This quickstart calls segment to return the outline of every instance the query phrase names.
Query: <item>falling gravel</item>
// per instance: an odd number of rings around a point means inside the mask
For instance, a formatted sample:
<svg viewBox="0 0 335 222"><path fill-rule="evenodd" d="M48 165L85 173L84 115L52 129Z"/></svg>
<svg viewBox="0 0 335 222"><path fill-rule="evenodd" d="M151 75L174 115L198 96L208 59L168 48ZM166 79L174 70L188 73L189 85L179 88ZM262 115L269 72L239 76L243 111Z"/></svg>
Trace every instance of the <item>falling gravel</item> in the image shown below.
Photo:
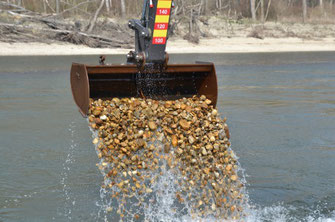
<svg viewBox="0 0 335 222"><path fill-rule="evenodd" d="M104 176L102 188L111 198L110 204L106 207L106 211L116 215L123 221L135 221L139 220L150 221L171 221L192 219L196 220L209 219L233 219L238 220L244 216L243 207L246 201L244 184L240 178L239 172L240 168L236 157L230 146L230 134L225 118L221 118L217 110L212 106L212 102L204 96L168 101L158 101L149 99L129 98L106 100L90 100L89 122L95 136L93 142L96 146L99 159L101 160L98 166Z"/></svg>

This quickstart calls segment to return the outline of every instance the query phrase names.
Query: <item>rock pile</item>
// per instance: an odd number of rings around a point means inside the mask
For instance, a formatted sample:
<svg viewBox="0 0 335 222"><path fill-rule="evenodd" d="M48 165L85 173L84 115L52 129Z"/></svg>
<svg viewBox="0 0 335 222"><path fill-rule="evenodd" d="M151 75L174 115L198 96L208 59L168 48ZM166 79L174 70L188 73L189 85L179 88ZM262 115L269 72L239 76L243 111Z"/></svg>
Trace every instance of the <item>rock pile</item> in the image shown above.
<svg viewBox="0 0 335 222"><path fill-rule="evenodd" d="M96 135L93 142L97 147L98 156L101 160L99 167L105 177L103 188L110 193L112 199L117 201L117 205L106 210L114 211L124 220L145 218L143 210L158 201L160 193L170 185L166 184L159 188L156 186L167 172L174 175L171 181L167 181L174 187L172 197L171 209L181 216L188 214L195 218L213 217L217 219L239 219L243 214L243 204L245 200L243 193L244 188L237 173L239 167L235 155L230 148L229 131L225 118L221 119L217 111L205 96L191 98L185 98L173 101L159 101L148 99L128 98L90 101L89 122Z"/></svg>

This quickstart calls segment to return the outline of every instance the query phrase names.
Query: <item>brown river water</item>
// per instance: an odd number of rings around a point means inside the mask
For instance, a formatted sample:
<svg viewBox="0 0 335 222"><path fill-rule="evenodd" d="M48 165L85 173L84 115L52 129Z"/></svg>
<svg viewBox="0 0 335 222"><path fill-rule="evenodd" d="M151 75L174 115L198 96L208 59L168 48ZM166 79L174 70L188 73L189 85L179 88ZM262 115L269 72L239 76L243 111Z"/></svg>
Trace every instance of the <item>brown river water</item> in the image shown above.
<svg viewBox="0 0 335 222"><path fill-rule="evenodd" d="M186 63L196 61L213 61L216 65L219 87L218 111L228 118L227 122L230 127L232 148L235 152L245 172L250 209L246 221L335 221L335 52L305 52L299 53L210 54L171 55L171 63ZM115 221L112 215L105 212L105 195L100 189L103 178L96 165L98 161L87 121L81 117L74 104L70 90L69 72L72 61L84 63L97 64L97 56L74 56L52 57L0 57L0 221ZM121 63L126 60L124 56L107 56L108 62ZM187 217L171 219L167 216L156 221L191 221Z"/></svg>

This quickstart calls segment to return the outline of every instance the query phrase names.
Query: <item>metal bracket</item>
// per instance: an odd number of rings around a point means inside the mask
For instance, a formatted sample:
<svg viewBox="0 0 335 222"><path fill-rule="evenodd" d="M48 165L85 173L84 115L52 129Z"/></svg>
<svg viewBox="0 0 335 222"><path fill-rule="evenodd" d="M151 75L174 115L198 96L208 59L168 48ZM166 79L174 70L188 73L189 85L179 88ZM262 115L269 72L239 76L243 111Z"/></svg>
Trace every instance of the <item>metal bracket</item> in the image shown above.
<svg viewBox="0 0 335 222"><path fill-rule="evenodd" d="M128 53L127 58L127 64L135 64L140 67L146 65L142 63L148 63L148 65L155 67L166 67L168 59L166 59L165 51L166 47L167 37L168 39L167 33L169 24L169 20L171 13L172 2L168 1L160 0L144 0L143 8L142 12L142 16L140 20L136 19L129 20L128 27L135 31L135 50Z"/></svg>

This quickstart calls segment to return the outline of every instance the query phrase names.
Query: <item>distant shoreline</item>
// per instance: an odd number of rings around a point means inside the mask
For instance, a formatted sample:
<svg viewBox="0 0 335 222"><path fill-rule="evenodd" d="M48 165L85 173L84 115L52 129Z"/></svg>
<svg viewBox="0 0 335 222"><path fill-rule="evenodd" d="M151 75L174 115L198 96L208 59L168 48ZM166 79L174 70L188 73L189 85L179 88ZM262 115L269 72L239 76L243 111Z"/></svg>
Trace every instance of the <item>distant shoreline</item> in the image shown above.
<svg viewBox="0 0 335 222"><path fill-rule="evenodd" d="M335 51L335 38L325 38L313 40L297 38L269 38L261 39L242 37L235 37L233 38L201 39L199 44L193 44L181 39L176 39L172 38L168 43L167 52L175 54L184 53L249 53L272 52L296 52L319 51ZM66 43L58 42L50 44L40 43L8 43L0 42L0 56L43 56L54 55L97 55L103 54L107 55L118 54L125 54L132 49L110 48L91 48L81 45L75 45Z"/></svg>

